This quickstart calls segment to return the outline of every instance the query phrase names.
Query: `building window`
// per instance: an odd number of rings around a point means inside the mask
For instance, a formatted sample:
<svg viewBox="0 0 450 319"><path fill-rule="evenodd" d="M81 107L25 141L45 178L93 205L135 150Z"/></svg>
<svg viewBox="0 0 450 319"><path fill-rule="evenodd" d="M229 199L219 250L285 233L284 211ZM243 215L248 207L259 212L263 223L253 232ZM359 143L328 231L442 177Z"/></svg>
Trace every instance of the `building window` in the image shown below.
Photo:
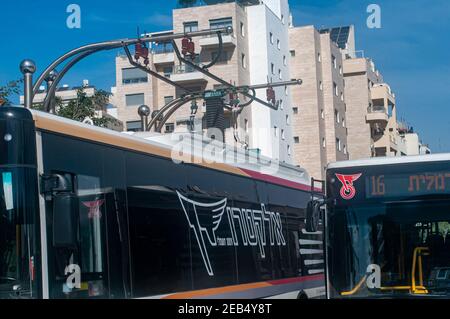
<svg viewBox="0 0 450 319"><path fill-rule="evenodd" d="M323 84L322 81L319 81L319 88L322 92L323 88Z"/></svg>
<svg viewBox="0 0 450 319"><path fill-rule="evenodd" d="M246 57L244 53L242 53L241 58L241 63L243 68L246 69L247 67L246 61Z"/></svg>
<svg viewBox="0 0 450 319"><path fill-rule="evenodd" d="M271 31L269 36L270 38L270 43L273 44L274 43L273 34Z"/></svg>
<svg viewBox="0 0 450 319"><path fill-rule="evenodd" d="M287 66L285 65L287 65L287 60L285 54L283 57L283 65Z"/></svg>
<svg viewBox="0 0 450 319"><path fill-rule="evenodd" d="M294 115L298 114L298 107L293 107L293 113Z"/></svg>
<svg viewBox="0 0 450 319"><path fill-rule="evenodd" d="M142 122L140 121L126 121L127 131L138 132L138 131L142 131Z"/></svg>
<svg viewBox="0 0 450 319"><path fill-rule="evenodd" d="M277 126L274 126L274 136L277 137L278 137L278 130Z"/></svg>
<svg viewBox="0 0 450 319"><path fill-rule="evenodd" d="M277 39L277 47L280 51L281 47L281 43L279 39Z"/></svg>
<svg viewBox="0 0 450 319"><path fill-rule="evenodd" d="M165 133L173 133L175 129L175 124L173 123L166 123L165 126Z"/></svg>
<svg viewBox="0 0 450 319"><path fill-rule="evenodd" d="M346 128L344 127L346 126L345 123L345 119L346 118L342 117L342 127Z"/></svg>
<svg viewBox="0 0 450 319"><path fill-rule="evenodd" d="M282 140L285 140L285 133L284 129L281 129L281 136Z"/></svg>
<svg viewBox="0 0 450 319"><path fill-rule="evenodd" d="M344 154L347 154L347 149L346 145L344 145L343 150Z"/></svg>
<svg viewBox="0 0 450 319"><path fill-rule="evenodd" d="M332 58L332 63L334 68L336 69L337 67L337 63L336 58L333 54L331 58Z"/></svg>
<svg viewBox="0 0 450 319"><path fill-rule="evenodd" d="M228 61L228 52L223 50L217 62L220 63L220 62L224 62ZM218 51L214 51L212 52L211 53L211 60L213 60L217 57L218 53Z"/></svg>
<svg viewBox="0 0 450 319"><path fill-rule="evenodd" d="M336 138L336 147L338 151L341 151L342 147L341 146L341 140L338 138Z"/></svg>
<svg viewBox="0 0 450 319"><path fill-rule="evenodd" d="M321 59L321 54L319 51L318 56L318 62L319 62L323 61Z"/></svg>
<svg viewBox="0 0 450 319"><path fill-rule="evenodd" d="M282 80L282 73L280 68L278 71L278 73L279 79Z"/></svg>
<svg viewBox="0 0 450 319"><path fill-rule="evenodd" d="M125 95L126 102L126 106L139 106L145 104L144 101L144 93L140 93L138 94L133 94Z"/></svg>
<svg viewBox="0 0 450 319"><path fill-rule="evenodd" d="M286 124L289 125L290 125L290 119L289 115L286 115Z"/></svg>
<svg viewBox="0 0 450 319"><path fill-rule="evenodd" d="M339 66L339 72L341 76L343 73L343 71L342 66Z"/></svg>
<svg viewBox="0 0 450 319"><path fill-rule="evenodd" d="M339 96L339 94L338 87L336 83L333 83L334 92L335 96Z"/></svg>
<svg viewBox="0 0 450 319"><path fill-rule="evenodd" d="M287 145L287 151L289 157L291 154L291 149L290 145Z"/></svg>
<svg viewBox="0 0 450 319"><path fill-rule="evenodd" d="M335 108L335 119L336 123L340 123L340 117L339 113Z"/></svg>
<svg viewBox="0 0 450 319"><path fill-rule="evenodd" d="M168 66L163 68L163 72L165 77L170 77L171 74L173 74L173 68L172 66Z"/></svg>
<svg viewBox="0 0 450 319"><path fill-rule="evenodd" d="M172 96L165 96L164 99L164 105L166 105L172 101L173 101L174 97Z"/></svg>
<svg viewBox="0 0 450 319"><path fill-rule="evenodd" d="M342 91L340 95L341 101L344 101L344 95Z"/></svg>
<svg viewBox="0 0 450 319"><path fill-rule="evenodd" d="M274 74L274 65L275 64L271 63L271 73Z"/></svg>
<svg viewBox="0 0 450 319"><path fill-rule="evenodd" d="M279 104L281 110L285 109L284 108L284 104L283 99L280 99Z"/></svg>
<svg viewBox="0 0 450 319"><path fill-rule="evenodd" d="M296 55L296 54L295 50L290 50L290 53L291 57L295 57Z"/></svg>
<svg viewBox="0 0 450 319"><path fill-rule="evenodd" d="M242 37L245 37L245 26L243 22L240 22L240 32Z"/></svg>
<svg viewBox="0 0 450 319"><path fill-rule="evenodd" d="M300 142L300 140L298 136L295 136L294 138L294 142L295 144L299 144Z"/></svg>
<svg viewBox="0 0 450 319"><path fill-rule="evenodd" d="M285 86L285 95L288 96L289 92L288 88L289 87Z"/></svg>
<svg viewBox="0 0 450 319"><path fill-rule="evenodd" d="M325 110L321 109L321 118L324 119L324 111Z"/></svg>
<svg viewBox="0 0 450 319"><path fill-rule="evenodd" d="M325 138L322 138L322 147L325 148L326 148L326 142Z"/></svg>
<svg viewBox="0 0 450 319"><path fill-rule="evenodd" d="M185 33L189 32L193 32L198 31L198 22L196 21L192 22L186 22L182 25L184 25L184 31Z"/></svg>
<svg viewBox="0 0 450 319"><path fill-rule="evenodd" d="M281 20L282 24L285 24L285 19L283 14L281 14Z"/></svg>
<svg viewBox="0 0 450 319"><path fill-rule="evenodd" d="M226 17L228 18L214 19L209 21L210 27L210 29L217 29L221 28L232 27L232 18L230 17Z"/></svg>
<svg viewBox="0 0 450 319"><path fill-rule="evenodd" d="M134 67L132 68L126 68L122 69L122 84L127 84L144 83L148 82L148 74L144 71L140 69Z"/></svg>
<svg viewBox="0 0 450 319"><path fill-rule="evenodd" d="M244 119L244 128L246 133L248 133L249 129L248 120L246 119Z"/></svg>

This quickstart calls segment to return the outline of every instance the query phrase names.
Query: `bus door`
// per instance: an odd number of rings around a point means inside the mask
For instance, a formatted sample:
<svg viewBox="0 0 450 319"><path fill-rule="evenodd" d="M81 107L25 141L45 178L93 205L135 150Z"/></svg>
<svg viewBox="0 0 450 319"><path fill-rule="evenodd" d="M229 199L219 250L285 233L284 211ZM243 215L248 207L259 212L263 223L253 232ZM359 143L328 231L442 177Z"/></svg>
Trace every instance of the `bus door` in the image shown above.
<svg viewBox="0 0 450 319"><path fill-rule="evenodd" d="M96 177L92 177L67 174L57 174L64 185L53 196L51 208L53 234L53 254L49 254L49 258L54 259L52 297L61 298L125 298L129 295L128 238L125 214L125 191L112 188L102 189Z"/></svg>

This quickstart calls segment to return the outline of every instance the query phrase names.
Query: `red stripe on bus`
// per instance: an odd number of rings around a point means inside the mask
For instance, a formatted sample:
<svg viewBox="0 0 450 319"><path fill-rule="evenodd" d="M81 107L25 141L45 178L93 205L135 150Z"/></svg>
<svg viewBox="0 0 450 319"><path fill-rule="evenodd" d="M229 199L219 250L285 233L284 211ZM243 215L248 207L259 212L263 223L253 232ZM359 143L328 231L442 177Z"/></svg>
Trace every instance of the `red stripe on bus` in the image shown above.
<svg viewBox="0 0 450 319"><path fill-rule="evenodd" d="M269 281L267 282L273 285L281 285L285 284L301 282L319 280L324 280L324 274L319 274L317 275L301 277L289 278Z"/></svg>
<svg viewBox="0 0 450 319"><path fill-rule="evenodd" d="M256 179L276 184L293 188L301 190L310 192L311 190L311 186L295 182L278 177L270 175L264 174L254 171L246 169L240 168L243 171L252 177ZM321 192L323 191L319 188L314 188L315 193L316 192Z"/></svg>

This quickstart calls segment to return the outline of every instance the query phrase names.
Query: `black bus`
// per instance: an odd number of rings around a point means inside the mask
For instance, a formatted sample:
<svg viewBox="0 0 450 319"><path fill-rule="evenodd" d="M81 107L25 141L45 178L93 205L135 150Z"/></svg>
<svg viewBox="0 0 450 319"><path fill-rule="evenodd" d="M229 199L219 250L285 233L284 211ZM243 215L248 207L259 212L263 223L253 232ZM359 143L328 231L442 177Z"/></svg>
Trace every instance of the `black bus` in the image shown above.
<svg viewBox="0 0 450 319"><path fill-rule="evenodd" d="M171 148L151 140L103 129L20 107L0 107L0 298L273 298L277 297L312 298L325 294L322 231L312 233L305 231L305 214L312 184L304 170L282 164L277 174L266 174L258 170L258 164L235 165L202 161L176 163L172 160Z"/></svg>
<svg viewBox="0 0 450 319"><path fill-rule="evenodd" d="M366 298L407 297L450 298L450 154L436 154L419 156L351 161L330 164L327 170L326 183L326 213L325 226L326 230L327 292L329 298Z"/></svg>

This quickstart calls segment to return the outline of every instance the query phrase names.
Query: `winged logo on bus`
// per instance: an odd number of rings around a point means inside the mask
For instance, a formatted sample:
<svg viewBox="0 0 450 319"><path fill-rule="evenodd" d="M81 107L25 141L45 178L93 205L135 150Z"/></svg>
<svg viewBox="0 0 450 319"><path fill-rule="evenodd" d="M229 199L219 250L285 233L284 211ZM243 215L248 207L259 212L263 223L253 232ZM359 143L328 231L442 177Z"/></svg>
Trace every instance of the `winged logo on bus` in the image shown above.
<svg viewBox="0 0 450 319"><path fill-rule="evenodd" d="M177 191L178 196L190 227L194 232L205 266L209 275L214 276L205 241L205 234L211 246L217 246L217 241L215 233L219 226L226 208L227 202L226 198L214 203L202 203L194 201L184 196Z"/></svg>
<svg viewBox="0 0 450 319"><path fill-rule="evenodd" d="M340 194L343 199L348 200L353 199L356 194L356 190L354 186L354 182L358 180L362 175L361 173L359 174L347 175L339 174L335 174L337 178L338 178L342 185L341 189L340 190Z"/></svg>

